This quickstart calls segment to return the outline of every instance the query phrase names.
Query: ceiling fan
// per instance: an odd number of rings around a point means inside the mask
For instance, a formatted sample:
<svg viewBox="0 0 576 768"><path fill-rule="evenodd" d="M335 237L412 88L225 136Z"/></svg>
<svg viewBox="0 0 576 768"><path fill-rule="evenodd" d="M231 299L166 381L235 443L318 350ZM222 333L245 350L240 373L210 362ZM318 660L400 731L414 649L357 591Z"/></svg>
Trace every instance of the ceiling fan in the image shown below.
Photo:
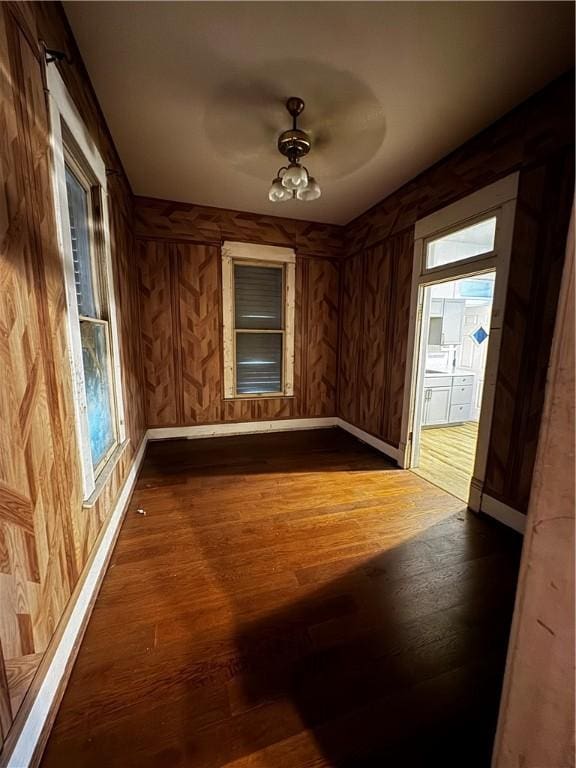
<svg viewBox="0 0 576 768"><path fill-rule="evenodd" d="M305 196L301 178L311 178L304 168L300 171L294 169L285 177L291 163L302 167L303 157L313 158L313 176L322 180L323 195L329 182L336 182L353 173L371 160L381 147L386 127L383 105L372 89L353 73L316 60L283 59L259 63L257 70L237 72L208 96L204 118L204 130L218 160L244 174L269 183L271 167L279 150L288 161L286 170L279 176L301 182L286 195L278 187L287 188L281 183L274 187L278 200L318 199L318 189L312 184ZM291 92L300 96L289 98ZM292 127L286 124L292 118Z"/></svg>
<svg viewBox="0 0 576 768"><path fill-rule="evenodd" d="M290 97L286 102L286 109L292 117L293 123L291 129L283 131L278 138L278 151L289 159L289 165L281 167L274 178L268 194L269 200L273 202L281 202L295 198L302 201L310 201L318 199L321 195L321 189L314 177L310 176L308 169L300 164L300 160L310 151L312 144L310 137L307 133L297 127L297 120L306 105L300 97Z"/></svg>

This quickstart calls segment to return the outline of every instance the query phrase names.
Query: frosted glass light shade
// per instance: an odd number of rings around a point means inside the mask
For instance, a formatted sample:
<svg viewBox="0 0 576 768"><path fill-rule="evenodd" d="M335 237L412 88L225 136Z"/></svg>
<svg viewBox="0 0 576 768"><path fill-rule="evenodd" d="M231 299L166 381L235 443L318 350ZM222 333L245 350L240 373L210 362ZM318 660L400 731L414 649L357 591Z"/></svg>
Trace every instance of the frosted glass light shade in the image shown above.
<svg viewBox="0 0 576 768"><path fill-rule="evenodd" d="M305 188L308 183L308 174L305 168L296 164L291 164L282 177L282 185L287 189L296 191Z"/></svg>
<svg viewBox="0 0 576 768"><path fill-rule="evenodd" d="M312 201L318 199L321 195L321 189L318 183L313 177L309 177L308 184L305 188L299 188L296 193L297 199L304 201Z"/></svg>
<svg viewBox="0 0 576 768"><path fill-rule="evenodd" d="M280 178L276 177L273 182L270 188L268 195L270 201L275 202L283 201L288 200L292 198L292 191L284 187Z"/></svg>

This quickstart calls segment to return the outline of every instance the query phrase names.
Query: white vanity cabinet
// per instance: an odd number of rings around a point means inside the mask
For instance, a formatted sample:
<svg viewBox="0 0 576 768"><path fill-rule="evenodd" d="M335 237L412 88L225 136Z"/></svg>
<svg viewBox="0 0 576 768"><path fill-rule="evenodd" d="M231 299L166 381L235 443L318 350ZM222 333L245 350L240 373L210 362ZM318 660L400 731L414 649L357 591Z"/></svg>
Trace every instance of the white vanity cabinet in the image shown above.
<svg viewBox="0 0 576 768"><path fill-rule="evenodd" d="M424 385L422 419L422 426L435 426L445 424L461 423L470 419L472 411L472 404L474 384L474 375L447 375L424 376Z"/></svg>
<svg viewBox="0 0 576 768"><path fill-rule="evenodd" d="M423 408L423 425L436 425L445 423L449 420L451 389L449 386L441 386L437 387L431 387L425 388Z"/></svg>

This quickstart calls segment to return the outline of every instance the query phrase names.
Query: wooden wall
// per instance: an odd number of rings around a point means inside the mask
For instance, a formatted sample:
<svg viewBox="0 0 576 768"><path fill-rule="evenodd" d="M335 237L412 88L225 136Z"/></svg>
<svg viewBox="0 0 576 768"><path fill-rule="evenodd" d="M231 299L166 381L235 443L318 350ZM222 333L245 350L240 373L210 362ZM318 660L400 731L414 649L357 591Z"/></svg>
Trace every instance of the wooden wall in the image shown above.
<svg viewBox="0 0 576 768"><path fill-rule="evenodd" d="M135 271L131 193L123 176L110 176L110 205L124 391L127 407L127 431L130 442L95 506L83 509L72 400L63 274L56 238L51 182L48 114L45 94L44 59L38 40L43 39L51 47L67 51L74 63L61 65L61 72L107 164L110 168L121 169L84 69L58 4L0 4L0 300L0 604L0 746L6 740L24 697L84 569L99 531L108 515L144 432L138 327L138 302L133 282L118 278Z"/></svg>
<svg viewBox="0 0 576 768"><path fill-rule="evenodd" d="M413 248L413 226L418 219L514 171L520 171L520 185L514 233L510 278L485 489L488 494L519 510L526 511L543 403L545 378L554 323L574 181L574 74L568 73L347 226L345 236L347 259L343 267L340 346L339 415L394 446L399 445L407 342Z"/></svg>
<svg viewBox="0 0 576 768"><path fill-rule="evenodd" d="M233 421L332 416L336 413L339 287L339 261L342 245L341 228L325 225L136 197L136 221L141 309L142 353L145 387L147 423L151 427L184 426ZM221 323L221 280L220 245L226 239L295 247L296 254L295 394L289 398L223 399Z"/></svg>

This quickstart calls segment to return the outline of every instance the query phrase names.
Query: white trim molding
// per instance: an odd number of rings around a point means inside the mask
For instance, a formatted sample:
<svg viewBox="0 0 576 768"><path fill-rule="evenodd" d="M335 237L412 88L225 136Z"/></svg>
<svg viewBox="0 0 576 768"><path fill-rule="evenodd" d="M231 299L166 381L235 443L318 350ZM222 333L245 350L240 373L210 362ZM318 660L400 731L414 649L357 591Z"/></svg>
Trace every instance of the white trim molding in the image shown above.
<svg viewBox="0 0 576 768"><path fill-rule="evenodd" d="M291 248L233 241L224 241L222 245L222 255L229 257L234 260L239 260L243 259L251 261L258 260L280 263L295 263L296 259L294 250Z"/></svg>
<svg viewBox="0 0 576 768"><path fill-rule="evenodd" d="M65 281L66 313L75 425L83 488L83 496L85 500L93 497L97 484L92 458L90 443L79 314L78 310L66 183L65 137L69 136L87 165L98 189L98 195L101 212L98 223L102 225L101 240L101 266L103 279L102 292L106 300L110 350L112 380L117 446L122 445L126 439L126 430L122 380L121 347L116 308L116 299L110 240L109 216L107 201L107 184L105 164L93 140L56 67L46 68L50 120L52 159L52 187L55 209L58 247L61 257Z"/></svg>
<svg viewBox="0 0 576 768"><path fill-rule="evenodd" d="M480 511L489 516L520 533L524 534L526 526L526 515L496 499L486 494L482 494L480 506Z"/></svg>
<svg viewBox="0 0 576 768"><path fill-rule="evenodd" d="M467 196L417 221L415 225L414 238L419 239L435 235L450 227L475 217L479 214L501 206L517 197L519 174L513 173L491 184L486 186Z"/></svg>
<svg viewBox="0 0 576 768"><path fill-rule="evenodd" d="M205 425L178 427L149 428L147 432L147 440L158 440L179 438L184 439L201 439L214 437L292 431L300 431L338 427L379 451L394 461L398 460L399 453L397 449L371 434L340 418L334 417L287 419L268 421L235 422Z"/></svg>
<svg viewBox="0 0 576 768"><path fill-rule="evenodd" d="M290 248L230 241L225 241L222 246L221 254L222 270L222 326L224 397L226 399L258 399L264 397L293 397L294 391L295 285L295 266L296 258L294 250ZM282 335L283 352L282 369L282 391L274 393L253 393L246 395L238 395L236 389L236 342L235 311L234 263L239 261L251 262L256 265L273 267L283 270L283 318L282 327L275 332Z"/></svg>
<svg viewBox="0 0 576 768"><path fill-rule="evenodd" d="M147 439L145 435L135 456L130 469L100 538L88 569L83 577L82 585L41 684L7 763L8 768L28 768L33 762L36 752L51 718L58 706L73 665L121 527L146 449Z"/></svg>
<svg viewBox="0 0 576 768"><path fill-rule="evenodd" d="M194 426L176 427L149 428L147 432L147 440L159 440L175 438L198 439L226 436L274 432L297 431L328 428L338 426L336 417L325 417L321 418L283 419L271 421L234 422Z"/></svg>
<svg viewBox="0 0 576 768"><path fill-rule="evenodd" d="M489 271L495 272L495 286L490 326L490 341L488 349L473 478L468 504L471 509L478 511L480 507L481 490L485 476L493 410L507 288L519 173L514 173L418 221L415 226L415 234L408 347L407 351L401 433L397 459L400 467L411 469L417 452L420 424L422 381L424 373L424 359L421 340L423 326L425 289L431 285ZM490 215L497 218L493 251L426 270L426 243L447 231L453 231L465 226L471 220L482 220Z"/></svg>
<svg viewBox="0 0 576 768"><path fill-rule="evenodd" d="M336 418L336 426L340 427L354 436L361 441L368 444L394 461L398 463L399 455L399 450L383 441L375 436L340 418Z"/></svg>
<svg viewBox="0 0 576 768"><path fill-rule="evenodd" d="M399 450L365 431L338 417L323 417L318 418L284 419L268 421L235 422L195 426L175 427L149 428L147 432L147 439L152 441L157 440L180 438L187 439L200 439L238 435L293 431L300 431L338 427L351 434L361 441L366 443L396 462Z"/></svg>

